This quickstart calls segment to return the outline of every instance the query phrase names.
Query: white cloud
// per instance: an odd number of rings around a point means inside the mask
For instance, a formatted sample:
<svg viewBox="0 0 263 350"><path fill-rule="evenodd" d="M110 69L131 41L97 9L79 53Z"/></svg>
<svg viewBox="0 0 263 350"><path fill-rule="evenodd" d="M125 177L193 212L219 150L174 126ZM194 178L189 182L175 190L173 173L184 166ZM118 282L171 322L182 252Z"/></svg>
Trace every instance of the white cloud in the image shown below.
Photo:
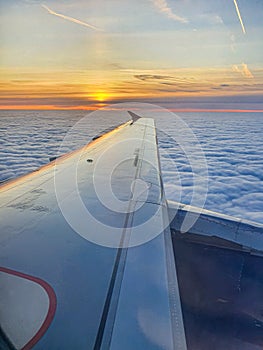
<svg viewBox="0 0 263 350"><path fill-rule="evenodd" d="M208 192L205 207L207 209L242 218L263 223L263 196L261 195L263 182L263 137L262 132L263 122L261 115L250 113L238 114L219 113L208 114L210 113L198 114L195 113L191 114L186 114L184 119L192 128L199 140L205 153L208 166L209 177ZM177 168L177 173L175 177L174 169L170 168L168 163L165 157L161 157L162 171L165 190L167 199L178 201L189 204L194 190L198 190L194 184L190 166L187 158L182 151L171 142L164 139L159 138L160 151L160 155L169 153L171 158L173 158ZM171 133L180 133L180 129L171 129Z"/></svg>
<svg viewBox="0 0 263 350"><path fill-rule="evenodd" d="M205 153L209 172L209 182L208 193L205 208L226 214L263 223L263 197L262 193L263 179L263 116L256 113L230 114L226 113L198 114L185 114L184 119L195 133L199 140ZM1 133L0 164L0 181L23 174L36 169L49 161L49 157L58 155L59 146L67 130L86 114L85 112L59 112L13 112L1 111ZM192 171L188 161L181 149L172 140L159 136L159 144L163 177L167 199L178 201L188 204L191 202L194 186L196 192L203 187L201 183L193 183ZM89 124L88 128L82 128L77 131L75 139L60 152L65 153L84 145L101 130L105 129L110 125L119 124L114 111L109 121L101 120ZM179 132L177 124L168 125L171 136ZM167 153L173 159L172 163L167 157Z"/></svg>
<svg viewBox="0 0 263 350"><path fill-rule="evenodd" d="M152 0L152 1L155 6L160 12L164 14L169 18L174 20L178 22L184 23L188 23L188 20L184 17L178 15L174 13L172 9L169 6L166 0Z"/></svg>
<svg viewBox="0 0 263 350"><path fill-rule="evenodd" d="M211 24L222 24L224 23L222 17L217 14L211 13L207 13L209 14L203 14L199 15L200 19L203 21L207 22Z"/></svg>

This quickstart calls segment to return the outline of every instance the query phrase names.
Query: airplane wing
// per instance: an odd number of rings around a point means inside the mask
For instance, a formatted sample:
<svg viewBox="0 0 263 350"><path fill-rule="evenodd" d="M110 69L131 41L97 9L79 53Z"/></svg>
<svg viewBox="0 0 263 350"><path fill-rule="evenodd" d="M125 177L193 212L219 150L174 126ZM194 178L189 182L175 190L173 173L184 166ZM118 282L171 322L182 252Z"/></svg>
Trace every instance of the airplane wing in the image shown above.
<svg viewBox="0 0 263 350"><path fill-rule="evenodd" d="M0 290L0 349L177 349L182 350L209 349L261 349L263 345L262 329L263 325L262 306L263 285L262 238L263 230L262 226L173 202L166 201L163 189L155 127L152 119L139 118L134 113L130 113L132 120L101 136L95 138L91 143L79 150L58 159L30 174L1 185ZM181 227L186 215L196 218L195 223L188 233L182 233Z"/></svg>
<svg viewBox="0 0 263 350"><path fill-rule="evenodd" d="M0 281L1 299L0 303L1 341L7 349L127 349L186 349L186 345L179 293L168 219L168 212L160 172L156 133L153 120L141 118L125 124L97 139L82 149L60 158L30 174L1 186L1 238Z"/></svg>

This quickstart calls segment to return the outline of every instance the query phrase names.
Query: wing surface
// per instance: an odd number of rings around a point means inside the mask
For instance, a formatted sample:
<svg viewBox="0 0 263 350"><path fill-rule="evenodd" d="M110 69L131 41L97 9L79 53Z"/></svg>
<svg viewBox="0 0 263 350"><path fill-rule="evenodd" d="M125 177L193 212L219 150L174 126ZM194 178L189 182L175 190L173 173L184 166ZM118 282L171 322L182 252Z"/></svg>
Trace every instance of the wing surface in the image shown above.
<svg viewBox="0 0 263 350"><path fill-rule="evenodd" d="M0 289L1 296L0 303L1 341L7 349L169 349L186 349L186 344L180 299L168 218L167 204L164 196L154 122L150 119L133 120L98 138L80 150L58 159L30 174L1 186Z"/></svg>

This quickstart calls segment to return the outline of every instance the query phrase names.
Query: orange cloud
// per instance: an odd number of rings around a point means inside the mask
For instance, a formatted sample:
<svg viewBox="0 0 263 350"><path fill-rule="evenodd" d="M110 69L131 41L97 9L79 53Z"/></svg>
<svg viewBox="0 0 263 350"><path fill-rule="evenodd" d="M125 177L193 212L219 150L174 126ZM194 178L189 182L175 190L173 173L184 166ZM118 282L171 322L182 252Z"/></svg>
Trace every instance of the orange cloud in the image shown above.
<svg viewBox="0 0 263 350"><path fill-rule="evenodd" d="M240 73L245 77L250 78L254 78L253 74L252 74L247 65L248 64L243 63L240 65L233 65L232 68L234 72Z"/></svg>
<svg viewBox="0 0 263 350"><path fill-rule="evenodd" d="M0 108L5 109L9 106L21 109L33 108L54 109L91 109L95 106L122 101L162 100L180 98L195 98L195 100L205 97L227 97L236 95L241 96L254 96L254 101L258 101L262 91L262 82L263 70L254 70L252 75L247 65L243 64L232 66L232 72L229 67L221 68L192 68L152 70L121 70L113 76L111 71L52 71L45 73L34 71L23 72L11 71L2 71L2 81L0 85ZM249 84L244 84L244 77L249 78L255 77Z"/></svg>

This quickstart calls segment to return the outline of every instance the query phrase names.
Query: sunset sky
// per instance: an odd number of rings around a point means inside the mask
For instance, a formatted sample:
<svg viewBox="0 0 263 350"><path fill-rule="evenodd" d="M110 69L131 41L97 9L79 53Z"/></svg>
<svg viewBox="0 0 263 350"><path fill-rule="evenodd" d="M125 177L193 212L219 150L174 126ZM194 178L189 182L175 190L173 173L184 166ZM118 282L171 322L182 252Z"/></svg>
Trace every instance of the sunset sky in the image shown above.
<svg viewBox="0 0 263 350"><path fill-rule="evenodd" d="M157 103L184 109L248 109L263 110L263 0L257 0L68 0L0 0L0 109L28 109L79 108L92 109L103 104L126 101L136 101Z"/></svg>

